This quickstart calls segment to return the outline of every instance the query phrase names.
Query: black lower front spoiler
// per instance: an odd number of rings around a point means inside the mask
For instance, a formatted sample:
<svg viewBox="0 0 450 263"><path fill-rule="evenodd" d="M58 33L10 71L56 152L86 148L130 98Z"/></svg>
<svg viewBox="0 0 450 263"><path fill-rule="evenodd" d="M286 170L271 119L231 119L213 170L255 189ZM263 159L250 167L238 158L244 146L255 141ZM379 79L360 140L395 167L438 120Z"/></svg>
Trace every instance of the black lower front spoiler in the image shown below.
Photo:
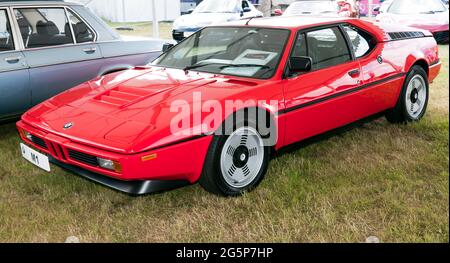
<svg viewBox="0 0 450 263"><path fill-rule="evenodd" d="M51 157L49 157L51 163L52 163L78 175L85 178L118 191L134 196L160 192L174 189L182 187L191 184L187 181L181 180L172 181L152 180L142 181L144 180L130 181L124 181L116 179L99 174L83 169L79 167L63 163Z"/></svg>

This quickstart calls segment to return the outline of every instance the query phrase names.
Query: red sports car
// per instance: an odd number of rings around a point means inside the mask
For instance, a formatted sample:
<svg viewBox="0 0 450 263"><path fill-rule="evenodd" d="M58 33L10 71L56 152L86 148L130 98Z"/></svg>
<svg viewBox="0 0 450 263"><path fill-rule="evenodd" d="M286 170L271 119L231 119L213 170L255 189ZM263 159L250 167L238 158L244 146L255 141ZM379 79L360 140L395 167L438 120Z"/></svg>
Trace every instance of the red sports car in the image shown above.
<svg viewBox="0 0 450 263"><path fill-rule="evenodd" d="M151 193L198 182L208 191L225 196L234 196L255 188L265 176L272 153L286 146L382 112L393 123L416 121L424 117L429 97L429 83L435 79L441 68L436 41L428 31L399 26L378 24L353 19L301 17L245 19L225 25L205 28L170 49L150 65L99 77L52 98L28 111L17 124L23 142L21 146L23 157L47 171L51 170L50 162L97 182L133 195Z"/></svg>

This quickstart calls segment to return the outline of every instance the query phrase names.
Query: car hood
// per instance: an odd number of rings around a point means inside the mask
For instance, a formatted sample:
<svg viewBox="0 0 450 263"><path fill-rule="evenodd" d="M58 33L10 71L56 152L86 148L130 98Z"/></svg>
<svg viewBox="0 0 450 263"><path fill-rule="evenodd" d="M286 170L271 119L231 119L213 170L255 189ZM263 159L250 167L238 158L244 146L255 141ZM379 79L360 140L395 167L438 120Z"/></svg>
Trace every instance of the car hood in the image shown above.
<svg viewBox="0 0 450 263"><path fill-rule="evenodd" d="M58 95L35 107L22 116L22 120L31 125L49 132L72 140L81 143L120 153L135 153L162 146L195 135L190 133L182 134L172 134L170 130L171 121L180 113L171 109L175 103L185 102L192 106L194 92L198 91L202 96L201 100L215 100L220 101L257 86L257 83L240 80L240 81L225 77L211 74L195 73L186 74L183 70L167 69L156 67L138 68L97 78ZM70 129L63 128L69 123L73 124Z"/></svg>
<svg viewBox="0 0 450 263"><path fill-rule="evenodd" d="M192 13L194 14L184 15L175 20L174 25L174 30L185 31L195 31L201 28L208 26L236 20L237 20L241 17L239 13Z"/></svg>

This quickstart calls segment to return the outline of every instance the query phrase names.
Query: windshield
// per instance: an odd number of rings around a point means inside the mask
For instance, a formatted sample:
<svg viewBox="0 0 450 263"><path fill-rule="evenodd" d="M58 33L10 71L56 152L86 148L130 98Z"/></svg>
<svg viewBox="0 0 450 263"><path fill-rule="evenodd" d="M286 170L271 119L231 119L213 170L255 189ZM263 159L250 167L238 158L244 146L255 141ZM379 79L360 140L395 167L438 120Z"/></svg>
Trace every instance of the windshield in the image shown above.
<svg viewBox="0 0 450 263"><path fill-rule="evenodd" d="M241 6L237 0L205 0L199 4L195 9L193 13L237 13L241 12L242 7Z"/></svg>
<svg viewBox="0 0 450 263"><path fill-rule="evenodd" d="M392 4L388 11L389 13L400 14L432 14L438 12L443 12L447 11L447 9L440 0L395 0Z"/></svg>
<svg viewBox="0 0 450 263"><path fill-rule="evenodd" d="M299 15L304 14L314 14L333 13L337 13L338 11L338 6L336 3L329 1L307 2L304 1L300 2L295 2L290 5L286 10L284 14L287 16Z"/></svg>
<svg viewBox="0 0 450 263"><path fill-rule="evenodd" d="M200 31L174 47L155 61L153 64L164 67L198 71L219 74L265 79L271 78L275 72L283 52L285 44L289 36L289 30L245 27L210 27Z"/></svg>

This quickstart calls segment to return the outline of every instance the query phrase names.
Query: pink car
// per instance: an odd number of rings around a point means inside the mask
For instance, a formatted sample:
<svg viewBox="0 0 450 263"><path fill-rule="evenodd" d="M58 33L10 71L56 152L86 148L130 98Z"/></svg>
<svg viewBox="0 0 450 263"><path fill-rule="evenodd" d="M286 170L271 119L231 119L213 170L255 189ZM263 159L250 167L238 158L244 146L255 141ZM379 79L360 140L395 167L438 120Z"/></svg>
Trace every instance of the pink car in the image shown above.
<svg viewBox="0 0 450 263"><path fill-rule="evenodd" d="M377 17L377 21L387 23L391 23L409 26L427 30L432 32L438 43L449 43L449 9L439 0L394 0L383 4L379 11L381 12Z"/></svg>

